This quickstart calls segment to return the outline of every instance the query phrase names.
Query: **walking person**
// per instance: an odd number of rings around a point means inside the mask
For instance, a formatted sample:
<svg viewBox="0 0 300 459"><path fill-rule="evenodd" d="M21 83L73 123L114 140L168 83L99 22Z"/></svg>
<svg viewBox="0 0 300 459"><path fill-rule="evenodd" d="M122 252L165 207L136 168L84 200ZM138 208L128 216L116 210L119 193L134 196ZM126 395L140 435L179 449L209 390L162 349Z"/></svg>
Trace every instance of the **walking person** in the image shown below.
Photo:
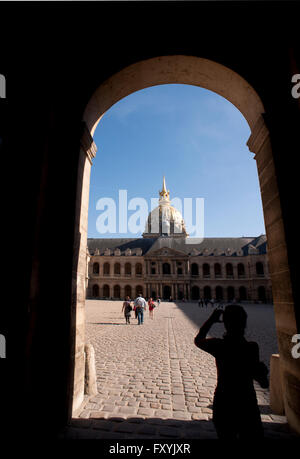
<svg viewBox="0 0 300 459"><path fill-rule="evenodd" d="M128 295L123 303L122 312L124 311L125 321L126 319L126 324L130 324L130 320L132 308L129 295Z"/></svg>
<svg viewBox="0 0 300 459"><path fill-rule="evenodd" d="M248 342L244 337L247 320L247 314L241 306L236 304L228 304L224 311L219 309L214 310L208 320L203 324L194 340L195 345L204 351L209 353L215 357L218 376L217 385L215 391L213 405L213 421L219 439L246 439L263 437L263 429L255 391L253 383L254 378L264 389L269 385L267 376L268 370L265 364L259 360L259 345L255 342ZM222 315L226 332L223 338L205 338L213 324L219 322Z"/></svg>
<svg viewBox="0 0 300 459"><path fill-rule="evenodd" d="M145 299L143 298L141 292L136 299L134 303L136 308L138 321L138 325L143 324L144 320L144 311L146 311L146 304L147 306Z"/></svg>
<svg viewBox="0 0 300 459"><path fill-rule="evenodd" d="M152 298L150 298L148 302L149 312L149 319L150 317L153 321L153 311L156 306Z"/></svg>
<svg viewBox="0 0 300 459"><path fill-rule="evenodd" d="M159 297L158 297L157 301L157 305L160 306L161 301Z"/></svg>

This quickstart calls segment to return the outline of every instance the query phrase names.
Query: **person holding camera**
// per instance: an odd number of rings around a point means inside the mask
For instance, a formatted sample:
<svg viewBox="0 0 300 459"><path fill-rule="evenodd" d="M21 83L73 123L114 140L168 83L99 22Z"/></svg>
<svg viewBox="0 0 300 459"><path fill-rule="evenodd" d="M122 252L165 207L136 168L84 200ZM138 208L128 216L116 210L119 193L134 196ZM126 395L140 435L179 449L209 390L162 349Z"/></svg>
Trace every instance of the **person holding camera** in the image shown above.
<svg viewBox="0 0 300 459"><path fill-rule="evenodd" d="M195 345L204 351L209 353L215 357L217 370L217 385L215 391L213 405L213 421L219 439L232 439L259 438L263 437L263 429L255 391L253 383L254 378L265 389L269 385L267 376L268 370L264 363L259 360L259 348L256 342L247 341L244 336L247 320L247 314L241 306L236 304L231 304L226 306L225 310L216 309L202 326L194 341ZM223 321L226 332L223 338L210 338L206 337L213 324L220 322L223 315Z"/></svg>

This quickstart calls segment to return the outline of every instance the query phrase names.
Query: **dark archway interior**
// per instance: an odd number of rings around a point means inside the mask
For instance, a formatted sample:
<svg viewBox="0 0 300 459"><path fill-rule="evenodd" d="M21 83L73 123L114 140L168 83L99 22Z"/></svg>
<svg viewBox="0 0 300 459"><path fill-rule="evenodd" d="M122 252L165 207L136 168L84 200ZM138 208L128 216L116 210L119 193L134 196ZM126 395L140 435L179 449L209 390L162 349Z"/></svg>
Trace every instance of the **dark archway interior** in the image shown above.
<svg viewBox="0 0 300 459"><path fill-rule="evenodd" d="M26 413L26 424L20 433L37 438L39 434L56 435L71 416L73 362L69 360L75 345L71 331L75 320L71 313L73 274L77 261L74 257L74 246L80 242L80 228L75 226L76 209L81 199L76 194L79 166L79 151L83 112L92 94L103 81L124 67L140 60L163 55L182 54L204 57L226 65L247 80L258 93L266 109L264 118L270 134L281 202L294 303L299 305L299 286L297 271L299 256L298 229L294 222L296 208L290 204L298 193L298 172L296 151L300 150L300 102L291 97L291 75L300 73L298 25L299 9L297 2L268 2L264 5L248 3L176 3L171 5L167 3L119 5L96 3L88 5L74 4L18 4L18 15L14 5L1 6L1 43L10 43L11 31L15 34L17 46L2 46L1 72L9 76L10 120L9 137L23 148L13 148L13 155L2 155L9 158L8 171L12 170L11 159L18 165L13 171L15 187L11 199L14 204L20 201L20 189L23 203L17 210L18 222L27 222L22 227L22 242L14 244L13 251L22 246L21 268L22 279L17 298L9 298L9 308L2 308L1 332L7 336L7 359L0 362L8 381L6 390L1 392L2 415L10 429L12 424L9 420L16 413ZM99 20L102 36L111 37L111 17L122 40L99 41ZM47 414L41 423L41 400L46 399ZM300 315L299 308L295 310L298 333L300 329ZM53 314L53 304L59 312L59 321ZM237 37L241 37L242 49L236 45ZM277 33L287 26L287 33ZM189 26L180 34L184 23ZM26 116L20 117L24 112L26 100Z"/></svg>

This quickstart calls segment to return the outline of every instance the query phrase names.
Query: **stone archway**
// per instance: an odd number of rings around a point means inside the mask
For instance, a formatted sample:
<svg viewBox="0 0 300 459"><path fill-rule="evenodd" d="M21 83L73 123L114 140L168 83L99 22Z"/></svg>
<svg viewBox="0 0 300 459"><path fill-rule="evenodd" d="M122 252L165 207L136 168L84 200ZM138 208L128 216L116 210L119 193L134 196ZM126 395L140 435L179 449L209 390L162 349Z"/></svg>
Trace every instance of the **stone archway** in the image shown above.
<svg viewBox="0 0 300 459"><path fill-rule="evenodd" d="M191 299L194 300L198 300L200 297L200 288L197 286L193 286L191 289Z"/></svg>
<svg viewBox="0 0 300 459"><path fill-rule="evenodd" d="M96 153L96 148L93 137L97 125L106 111L116 102L138 90L156 85L174 83L195 85L215 92L224 97L239 109L248 123L251 130L251 135L247 143L250 151L254 153L257 165L268 244L268 252L270 272L273 288L273 297L280 358L280 366L282 375L285 412L291 426L300 433L300 415L298 407L300 400L300 369L297 360L291 357L291 340L293 335L297 333L295 314L295 307L292 289L290 271L287 254L285 233L271 144L269 133L264 121L264 108L260 97L247 81L231 69L213 61L193 56L176 55L158 57L141 61L124 68L104 81L93 94L83 114L83 130L81 142L79 170L77 188L78 203L76 212L76 227L80 227L80 241L75 237L74 256L76 262L73 269L74 289L72 308L74 315L73 333L75 341L73 411L83 402L84 387L85 301L85 285L87 230L87 219L90 173L92 160Z"/></svg>
<svg viewBox="0 0 300 459"><path fill-rule="evenodd" d="M171 295L171 286L167 285L163 286L163 299L168 300L170 299Z"/></svg>

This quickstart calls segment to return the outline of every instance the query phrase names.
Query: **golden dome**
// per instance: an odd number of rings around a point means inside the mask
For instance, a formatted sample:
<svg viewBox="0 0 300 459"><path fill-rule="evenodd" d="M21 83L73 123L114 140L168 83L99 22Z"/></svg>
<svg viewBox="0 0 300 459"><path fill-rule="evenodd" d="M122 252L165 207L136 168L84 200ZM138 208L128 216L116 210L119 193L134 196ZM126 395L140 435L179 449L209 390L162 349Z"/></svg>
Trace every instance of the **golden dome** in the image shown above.
<svg viewBox="0 0 300 459"><path fill-rule="evenodd" d="M143 237L157 237L162 236L183 237L187 237L184 220L180 211L171 205L169 196L170 192L166 188L165 177L163 177L163 186L162 191L159 191L159 205L149 213L147 220Z"/></svg>

